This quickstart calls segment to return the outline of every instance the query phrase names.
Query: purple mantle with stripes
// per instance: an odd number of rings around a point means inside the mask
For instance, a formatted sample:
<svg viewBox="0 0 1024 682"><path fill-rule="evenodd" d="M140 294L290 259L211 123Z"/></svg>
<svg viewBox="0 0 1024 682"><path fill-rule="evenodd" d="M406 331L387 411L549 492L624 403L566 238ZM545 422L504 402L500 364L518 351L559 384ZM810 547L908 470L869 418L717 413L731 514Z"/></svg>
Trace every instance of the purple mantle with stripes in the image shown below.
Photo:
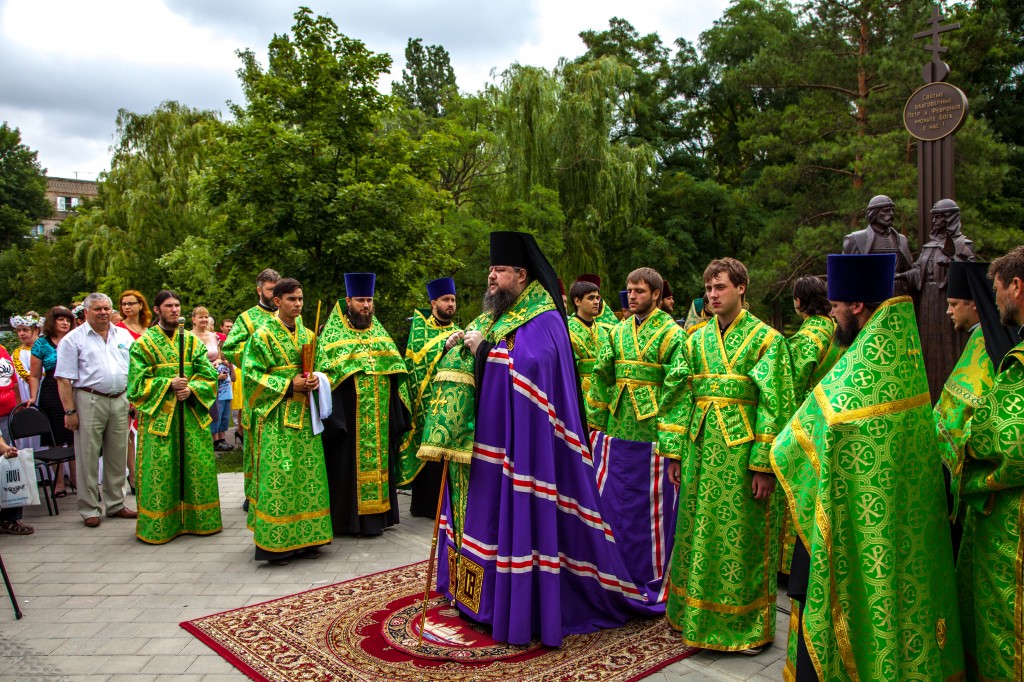
<svg viewBox="0 0 1024 682"><path fill-rule="evenodd" d="M470 470L466 517L457 580L450 586L454 552L450 530L444 527L439 545L438 590L451 598L453 590L460 610L472 619L491 626L494 639L523 645L538 637L545 645L560 646L563 636L619 626L635 617L657 617L664 614L666 562L670 555L675 519L675 489L667 483L666 462L652 456L652 444L594 436L594 454L584 439L571 349L564 322L554 310L539 315L516 329L512 351L503 341L490 351L480 393L474 455Z"/></svg>

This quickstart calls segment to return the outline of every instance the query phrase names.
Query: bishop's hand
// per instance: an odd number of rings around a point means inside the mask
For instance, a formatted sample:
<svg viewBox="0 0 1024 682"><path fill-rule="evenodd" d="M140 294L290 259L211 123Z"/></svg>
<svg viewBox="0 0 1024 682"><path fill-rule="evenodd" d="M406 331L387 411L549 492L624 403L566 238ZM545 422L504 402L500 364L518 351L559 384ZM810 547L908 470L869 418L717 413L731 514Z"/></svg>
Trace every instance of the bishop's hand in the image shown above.
<svg viewBox="0 0 1024 682"><path fill-rule="evenodd" d="M464 340L464 344L475 356L480 345L484 338L482 333L476 330L465 332Z"/></svg>

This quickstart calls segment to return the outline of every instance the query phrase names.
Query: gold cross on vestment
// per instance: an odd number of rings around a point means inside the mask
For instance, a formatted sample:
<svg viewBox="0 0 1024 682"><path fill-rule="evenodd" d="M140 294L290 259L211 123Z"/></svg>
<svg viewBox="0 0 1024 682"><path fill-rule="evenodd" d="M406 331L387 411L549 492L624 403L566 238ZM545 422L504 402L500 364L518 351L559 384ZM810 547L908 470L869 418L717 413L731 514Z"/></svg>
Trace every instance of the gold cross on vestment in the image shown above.
<svg viewBox="0 0 1024 682"><path fill-rule="evenodd" d="M438 395L430 400L429 405L432 414L437 415L443 407L447 405L448 403L447 399Z"/></svg>

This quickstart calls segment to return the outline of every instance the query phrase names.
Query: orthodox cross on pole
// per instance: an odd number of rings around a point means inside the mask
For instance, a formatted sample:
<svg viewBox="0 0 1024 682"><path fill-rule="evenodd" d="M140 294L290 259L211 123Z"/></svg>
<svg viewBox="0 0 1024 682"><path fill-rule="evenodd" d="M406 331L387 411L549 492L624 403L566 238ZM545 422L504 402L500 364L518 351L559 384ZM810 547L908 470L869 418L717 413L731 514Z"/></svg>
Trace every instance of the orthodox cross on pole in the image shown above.
<svg viewBox="0 0 1024 682"><path fill-rule="evenodd" d="M931 38L931 43L924 46L924 50L932 52L932 60L924 66L922 75L925 83L945 81L951 70L940 58L940 54L948 51L948 47L940 45L941 34L947 32L959 29L960 23L941 25L944 18L941 14L939 6L935 5L932 9L932 13L928 22L933 28L914 34L913 39Z"/></svg>

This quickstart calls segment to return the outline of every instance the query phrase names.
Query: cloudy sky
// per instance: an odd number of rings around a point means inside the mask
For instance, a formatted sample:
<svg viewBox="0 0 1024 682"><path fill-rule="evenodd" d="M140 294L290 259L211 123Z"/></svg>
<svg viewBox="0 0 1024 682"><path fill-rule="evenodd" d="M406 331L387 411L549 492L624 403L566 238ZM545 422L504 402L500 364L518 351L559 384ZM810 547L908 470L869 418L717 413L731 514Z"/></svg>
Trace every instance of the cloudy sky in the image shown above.
<svg viewBox="0 0 1024 682"><path fill-rule="evenodd" d="M248 48L263 56L272 34L289 32L297 5L271 0L0 0L0 119L21 130L23 143L38 151L40 164L53 176L91 179L107 168L117 109L147 112L164 100L175 100L192 107L224 111L224 102L242 100L235 72L240 63L234 51ZM478 91L490 78L492 69L499 71L515 62L552 68L560 57L572 58L584 51L578 32L605 29L611 16L623 17L642 33L657 32L668 46L679 36L694 40L718 18L729 0L362 0L304 0L315 13L331 16L345 35L362 40L372 51L391 53L395 63L392 77L382 81L385 91L401 73L407 39L419 37L427 44L441 44L449 51L461 90Z"/></svg>

